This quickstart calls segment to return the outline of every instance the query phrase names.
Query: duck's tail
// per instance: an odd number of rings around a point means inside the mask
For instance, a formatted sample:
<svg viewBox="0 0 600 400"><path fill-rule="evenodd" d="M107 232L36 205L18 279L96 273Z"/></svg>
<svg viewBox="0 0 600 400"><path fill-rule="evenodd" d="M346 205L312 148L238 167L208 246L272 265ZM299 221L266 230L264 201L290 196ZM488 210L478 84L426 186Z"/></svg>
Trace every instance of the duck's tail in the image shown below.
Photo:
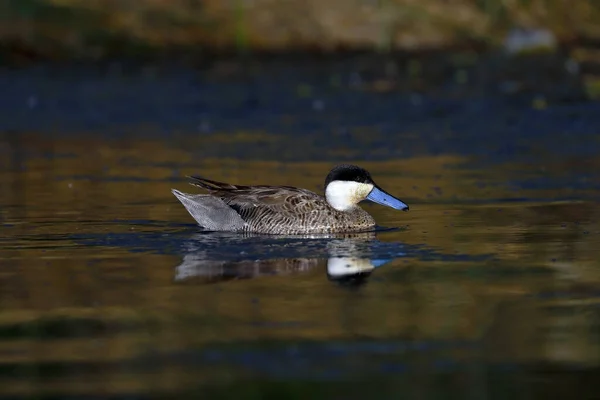
<svg viewBox="0 0 600 400"><path fill-rule="evenodd" d="M192 194L184 193L172 188L172 192L201 227L208 230L215 231L238 231L242 230L246 224L238 213L219 198L210 195Z"/></svg>

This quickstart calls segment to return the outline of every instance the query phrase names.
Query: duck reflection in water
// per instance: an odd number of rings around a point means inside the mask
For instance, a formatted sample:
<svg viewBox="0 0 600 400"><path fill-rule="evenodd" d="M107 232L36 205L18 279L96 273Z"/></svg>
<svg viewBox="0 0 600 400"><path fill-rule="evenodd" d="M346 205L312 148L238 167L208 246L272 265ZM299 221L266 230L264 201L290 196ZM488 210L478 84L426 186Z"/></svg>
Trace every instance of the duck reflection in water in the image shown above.
<svg viewBox="0 0 600 400"><path fill-rule="evenodd" d="M230 280L251 279L266 276L295 274L309 271L321 267L325 267L328 279L336 282L354 284L364 283L374 270L403 255L401 243L393 247L396 251L390 255L389 249L383 257L375 257L373 252L384 243L377 240L375 232L344 234L330 234L276 237L254 234L238 235L240 234L206 233L194 234L186 244L183 260L175 269L175 281L190 283L212 283Z"/></svg>

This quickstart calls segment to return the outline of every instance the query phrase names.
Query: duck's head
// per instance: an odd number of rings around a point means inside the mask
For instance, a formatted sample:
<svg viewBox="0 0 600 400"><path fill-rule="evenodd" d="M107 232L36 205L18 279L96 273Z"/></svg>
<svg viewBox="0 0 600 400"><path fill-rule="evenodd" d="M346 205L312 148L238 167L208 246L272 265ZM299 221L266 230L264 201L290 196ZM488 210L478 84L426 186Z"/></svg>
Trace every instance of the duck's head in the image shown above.
<svg viewBox="0 0 600 400"><path fill-rule="evenodd" d="M376 185L368 171L355 165L349 165L344 164L334 167L328 174L325 181L325 195L328 203L337 210L342 211L347 211L357 206L360 201L367 200L399 210L408 211L409 206L397 198L389 194Z"/></svg>

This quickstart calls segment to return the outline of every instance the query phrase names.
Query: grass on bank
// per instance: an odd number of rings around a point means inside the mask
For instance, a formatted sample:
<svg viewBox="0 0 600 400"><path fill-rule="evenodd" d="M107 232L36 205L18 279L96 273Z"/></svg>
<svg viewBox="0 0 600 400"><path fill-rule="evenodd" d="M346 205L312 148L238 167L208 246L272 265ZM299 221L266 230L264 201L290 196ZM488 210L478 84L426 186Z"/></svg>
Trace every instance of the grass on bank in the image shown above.
<svg viewBox="0 0 600 400"><path fill-rule="evenodd" d="M580 37L600 38L600 2L589 0L570 2L562 0L334 0L327 2L296 0L228 0L5 0L0 6L0 41L4 46L21 48L46 56L65 56L100 57L115 53L142 52L177 48L216 49L244 52L252 50L296 50L300 49L329 50L341 47L386 51L401 48L437 48L475 41L493 46L501 43L506 32L513 26L543 27L549 29L563 42Z"/></svg>

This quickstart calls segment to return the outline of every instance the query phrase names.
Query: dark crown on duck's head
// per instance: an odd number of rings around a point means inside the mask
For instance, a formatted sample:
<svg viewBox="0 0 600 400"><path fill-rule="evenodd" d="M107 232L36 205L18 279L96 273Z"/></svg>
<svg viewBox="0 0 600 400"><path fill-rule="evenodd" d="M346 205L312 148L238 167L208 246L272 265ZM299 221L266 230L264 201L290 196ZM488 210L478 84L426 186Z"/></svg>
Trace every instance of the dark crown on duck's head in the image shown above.
<svg viewBox="0 0 600 400"><path fill-rule="evenodd" d="M374 183L369 172L363 168L359 167L355 165L345 164L341 164L336 166L330 171L325 180L325 189L332 181L352 181L362 183L367 183L374 184Z"/></svg>

